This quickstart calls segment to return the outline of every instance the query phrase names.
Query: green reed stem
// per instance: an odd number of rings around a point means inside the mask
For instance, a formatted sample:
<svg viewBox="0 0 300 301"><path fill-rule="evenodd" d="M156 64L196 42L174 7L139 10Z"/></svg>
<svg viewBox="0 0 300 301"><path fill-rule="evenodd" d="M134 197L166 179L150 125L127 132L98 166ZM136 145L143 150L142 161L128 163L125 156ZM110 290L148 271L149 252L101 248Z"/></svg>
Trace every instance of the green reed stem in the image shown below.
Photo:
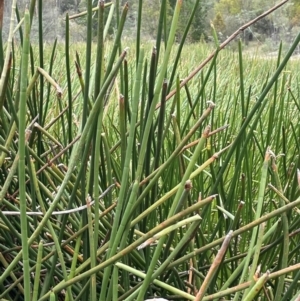
<svg viewBox="0 0 300 301"><path fill-rule="evenodd" d="M92 268L96 266L96 253L94 252L95 248L95 240L93 228L92 213L90 203L91 198L88 195L87 200L87 204L88 226L89 236L90 248L91 252L90 253L91 263L90 267ZM93 274L90 279L91 290L90 299L92 301L96 301L97 297L96 275L97 274Z"/></svg>
<svg viewBox="0 0 300 301"><path fill-rule="evenodd" d="M38 34L39 56L39 66L40 68L44 68L44 50L43 27L44 29L43 22L43 2L44 1L40 0L38 2ZM39 87L39 106L38 110L39 122L41 126L44 126L42 122L44 118L44 80L42 76L40 76ZM37 154L41 155L43 151L42 138L42 137L41 133L38 133Z"/></svg>
<svg viewBox="0 0 300 301"><path fill-rule="evenodd" d="M142 10L143 0L139 0L138 3L137 21L137 25L136 32L137 32L136 39L136 66L138 66L139 58L140 49L141 43L140 36L141 38L141 33L142 15Z"/></svg>
<svg viewBox="0 0 300 301"><path fill-rule="evenodd" d="M84 83L85 83L83 97L83 105L81 125L83 131L86 124L88 116L89 94L90 85L91 65L92 40L92 33L93 29L92 18L92 1L87 1L87 9L86 46L85 68L85 72ZM80 179L81 177L80 187L82 193L81 198L81 203L85 205L85 198L86 194L84 193L86 189L86 167L80 168ZM87 231L82 234L83 246L83 257L85 261L94 250L89 250L89 242L88 233ZM82 215L82 219L83 225L88 223L87 211L83 211ZM86 159L84 155L84 149L80 152L83 159L82 166L86 166L86 162L84 162ZM83 300L88 298L88 290L86 290L82 296ZM85 279L82 284L83 288L86 284ZM85 147L88 148L89 146L88 142ZM91 128L95 128L93 124Z"/></svg>
<svg viewBox="0 0 300 301"><path fill-rule="evenodd" d="M56 301L56 295L52 292L51 291L49 301Z"/></svg>
<svg viewBox="0 0 300 301"><path fill-rule="evenodd" d="M125 161L126 155L126 149L127 145L126 132L126 115L125 100L123 95L120 95L119 100L119 129L120 133L121 149L121 159L120 163L122 171L124 168Z"/></svg>
<svg viewBox="0 0 300 301"><path fill-rule="evenodd" d="M118 295L119 283L118 279L119 281L119 274L118 276L119 269L115 267L113 270L113 277L112 275L113 282L112 299L112 301L118 301Z"/></svg>
<svg viewBox="0 0 300 301"><path fill-rule="evenodd" d="M250 301L254 300L256 296L260 291L267 280L268 280L269 276L269 272L267 272L261 276L256 283L249 292L243 299L243 301Z"/></svg>
<svg viewBox="0 0 300 301"><path fill-rule="evenodd" d="M22 54L21 72L20 91L20 100L19 123L19 142L18 146L19 150L19 193L20 201L21 223L22 247L23 266L24 278L24 293L25 301L31 301L30 271L29 256L28 231L28 224L26 212L27 205L26 192L26 186L25 159L26 137L26 99L27 101L26 92L27 85L28 65L29 58L30 36L30 18L29 11L27 10L25 11L24 22L25 29L24 32L24 40Z"/></svg>
<svg viewBox="0 0 300 301"><path fill-rule="evenodd" d="M100 91L101 84L103 79L104 67L104 41L103 37L104 23L104 1L99 1L98 5L99 5L98 15L98 19L97 40L96 61L95 73L94 92L94 99L96 99Z"/></svg>
<svg viewBox="0 0 300 301"><path fill-rule="evenodd" d="M74 249L74 253L71 266L70 272L68 278L68 279L72 279L75 275L76 265L77 265L78 257L81 245L81 241L82 233L83 232L87 229L84 228L87 228L91 225L89 224L84 227L81 227L79 231L75 234L77 236L76 241L75 247ZM65 301L69 301L69 298L67 294ZM80 227L82 224L81 222Z"/></svg>
<svg viewBox="0 0 300 301"><path fill-rule="evenodd" d="M258 263L259 257L261 251L261 247L263 242L264 236L265 223L262 223L259 228L257 240L257 245L256 243L253 259L251 265L250 275L253 275L253 278L248 280L252 282L249 287L250 290L255 285L254 276L258 267Z"/></svg>
<svg viewBox="0 0 300 301"><path fill-rule="evenodd" d="M104 77L104 11L105 5L104 1L99 1L98 6L98 21L97 38L96 61L95 71L94 94L94 99L96 100L100 92L103 83ZM98 183L99 171L100 156L101 138L102 127L103 111L103 103L100 109L100 113L98 117L97 126L96 136L94 137L95 141L94 154L93 162L94 160L93 179L94 183L93 192L93 196L97 201L99 197L99 187ZM99 224L100 223L96 223L94 227L94 239L95 251L92 250L93 253L96 252L96 248L98 242ZM100 203L96 202L95 207L95 220L99 220L99 204Z"/></svg>
<svg viewBox="0 0 300 301"><path fill-rule="evenodd" d="M65 56L66 70L67 88L68 94L67 92L68 102L68 112L67 116L68 124L68 144L69 142L70 144L73 139L73 129L72 131L73 125L73 116L72 91L71 75L70 68L70 56L69 52L70 48L70 39L69 34L70 36L69 29L69 16L70 15L66 14L66 24L65 45ZM69 151L71 155L71 152L72 148L71 147Z"/></svg>
<svg viewBox="0 0 300 301"><path fill-rule="evenodd" d="M282 247L280 264L279 265L280 269L284 269L284 268L288 267L289 253L289 223L288 219L287 214L285 211L282 215L283 242ZM284 275L282 275L278 280L276 292L274 301L278 301L282 300L282 294L284 289L285 279ZM275 162L275 158L272 158L272 168L274 172L275 182L278 189L282 194L283 192L282 187L279 176L277 166ZM285 203L284 199L280 198L279 200L280 204L281 207L285 205Z"/></svg>
<svg viewBox="0 0 300 301"><path fill-rule="evenodd" d="M162 288L167 291L168 291L185 299L189 300L193 300L196 298L195 297L187 293L169 285L164 282L157 280L153 280L153 283L158 286ZM119 262L115 265L119 268L126 269L128 272L133 274L140 278L145 279L147 274L146 274L131 267L125 265L125 264ZM129 300L133 300L131 299L125 299L126 301Z"/></svg>
<svg viewBox="0 0 300 301"><path fill-rule="evenodd" d="M39 244L37 257L36 264L36 268L34 276L35 276L34 280L33 293L32 297L32 301L37 301L38 297L39 288L40 284L40 276L42 264L43 251L44 251L43 241L40 241Z"/></svg>
<svg viewBox="0 0 300 301"><path fill-rule="evenodd" d="M107 70L111 70L113 66L114 61L119 47L119 45L123 30L126 19L127 14L129 6L127 2L124 6L120 21L120 22L116 35L113 47L111 51L110 58L110 59L106 68ZM109 73L107 72L105 76L105 81Z"/></svg>

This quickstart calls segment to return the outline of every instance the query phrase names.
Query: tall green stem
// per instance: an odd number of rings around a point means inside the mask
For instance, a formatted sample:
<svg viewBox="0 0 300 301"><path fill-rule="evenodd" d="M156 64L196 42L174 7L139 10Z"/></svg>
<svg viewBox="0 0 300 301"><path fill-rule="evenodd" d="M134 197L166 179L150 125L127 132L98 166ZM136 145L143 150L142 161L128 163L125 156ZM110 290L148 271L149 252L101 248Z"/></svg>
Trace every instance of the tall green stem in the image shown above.
<svg viewBox="0 0 300 301"><path fill-rule="evenodd" d="M24 287L25 301L31 301L30 273L29 257L28 234L28 224L26 210L27 206L26 197L26 185L25 162L26 134L26 99L27 77L29 57L30 37L30 18L29 11L26 9L24 23L25 28L24 33L24 40L22 54L21 72L20 91L20 99L19 122L19 157L20 155L19 164L19 191L20 201L21 223L22 246L23 258Z"/></svg>

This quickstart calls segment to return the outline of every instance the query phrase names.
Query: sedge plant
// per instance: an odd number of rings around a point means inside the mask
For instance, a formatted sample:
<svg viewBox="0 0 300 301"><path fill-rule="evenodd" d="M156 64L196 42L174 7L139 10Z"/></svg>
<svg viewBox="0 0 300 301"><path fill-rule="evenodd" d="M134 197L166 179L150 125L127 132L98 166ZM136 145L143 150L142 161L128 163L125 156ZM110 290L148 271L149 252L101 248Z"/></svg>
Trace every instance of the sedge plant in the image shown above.
<svg viewBox="0 0 300 301"><path fill-rule="evenodd" d="M133 41L125 37L124 30L131 6L120 2L88 1L82 12L64 17L66 32L65 39L44 47L43 0L31 0L29 9L24 12L12 1L12 18L18 21L17 27L11 21L8 42L1 44L0 117L0 300L99 300L103 301L160 299L165 300L210 300L224 298L236 300L297 300L299 296L299 215L300 195L299 60L290 60L300 41L299 34L285 53L280 43L277 58L271 59L243 53L243 43L239 41L237 53L225 49L238 32L221 44L213 27L214 44L188 43L187 37L197 9L201 6L201 1L196 0L188 18L184 33L178 42L177 35L179 18L184 0L177 0L171 15L165 0L160 5L154 42L143 41L143 1L138 1L136 35ZM72 43L69 34L71 23L77 20L85 24L86 43ZM30 36L34 19L39 23L37 39ZM113 22L113 15L116 19L114 35L109 40L108 31ZM284 3L280 3L258 18L263 18ZM253 20L244 25L243 29L257 21ZM33 14L36 3L38 14Z"/></svg>

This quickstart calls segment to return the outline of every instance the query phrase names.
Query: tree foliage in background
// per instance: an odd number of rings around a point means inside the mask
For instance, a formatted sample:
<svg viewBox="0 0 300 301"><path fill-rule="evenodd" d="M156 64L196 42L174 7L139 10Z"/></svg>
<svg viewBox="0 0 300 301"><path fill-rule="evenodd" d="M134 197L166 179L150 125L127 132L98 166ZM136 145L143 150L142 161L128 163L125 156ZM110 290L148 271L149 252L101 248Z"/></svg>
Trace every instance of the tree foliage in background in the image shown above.
<svg viewBox="0 0 300 301"><path fill-rule="evenodd" d="M78 5L79 5L81 1L77 0L79 1L73 0L61 0L59 4L59 8L61 13L65 13L66 11L75 10L73 9L78 9Z"/></svg>
<svg viewBox="0 0 300 301"><path fill-rule="evenodd" d="M197 10L195 14L187 40L191 42L199 42L202 36L206 37L208 28L207 15L208 6L206 2L202 0L200 0ZM196 0L185 0L183 4L179 21L178 32L177 37L180 39L183 34L186 23L190 16L193 10ZM170 4L173 12L177 0L170 0Z"/></svg>
<svg viewBox="0 0 300 301"><path fill-rule="evenodd" d="M218 2L216 2L215 7L215 9L217 13L221 13L225 15L236 15L240 13L242 8L242 1L240 0L221 0Z"/></svg>
<svg viewBox="0 0 300 301"><path fill-rule="evenodd" d="M145 37L149 37L154 39L156 34L159 20L160 12L160 0L152 0L150 1L146 1L143 3L142 18L143 22L142 23L142 28L143 36ZM137 21L138 1L131 1L133 2L131 8L132 8L130 13L131 19L131 26L136 27L137 23ZM168 0L166 1L167 11L167 27L171 26L170 25L171 19L171 15L173 14L173 10L170 5L170 3ZM135 29L134 32L136 32Z"/></svg>
<svg viewBox="0 0 300 301"><path fill-rule="evenodd" d="M300 0L294 0L293 3L293 5L289 7L288 12L289 17L290 19L290 23L291 27L295 26L299 26L300 24Z"/></svg>
<svg viewBox="0 0 300 301"><path fill-rule="evenodd" d="M212 22L219 35L219 40L223 40L243 24L256 17L273 5L269 1L253 0L249 1L235 0L211 0L207 1L201 0L196 12L187 38L187 42L199 42L203 37L206 38L211 36L210 22ZM270 41L275 45L280 40L290 43L300 29L300 0L294 0L293 2L289 2L273 14L256 23L246 31L243 35L245 42L255 41L261 43L266 41ZM46 40L51 41L56 38L60 40L64 40L65 30L63 24L66 13L72 14L84 11L86 2L85 0L49 0L43 1L44 21L45 26L43 28ZM142 39L154 39L158 23L161 0L143 0L142 25L142 30L141 35ZM129 5L128 17L126 22L124 32L127 38L135 38L137 23L138 0L120 0L122 7L127 1ZM176 37L179 42L184 32L185 25L191 14L196 0L184 0L183 3ZM84 17L71 22L70 31L71 38L75 41L80 41L85 39L85 32L82 28L85 24L86 20ZM3 30L5 38L8 29L11 1L4 0L4 15ZM168 29L175 6L176 0L165 0L167 5L166 26ZM108 33L112 36L116 26L115 13ZM21 12L28 2L27 0L18 0L18 6ZM96 33L97 14L95 13L93 22ZM32 39L36 36L37 30L33 24ZM93 7L98 6L98 0L93 0ZM107 18L109 7L105 11L105 18ZM116 0L106 0L106 3L113 2Z"/></svg>

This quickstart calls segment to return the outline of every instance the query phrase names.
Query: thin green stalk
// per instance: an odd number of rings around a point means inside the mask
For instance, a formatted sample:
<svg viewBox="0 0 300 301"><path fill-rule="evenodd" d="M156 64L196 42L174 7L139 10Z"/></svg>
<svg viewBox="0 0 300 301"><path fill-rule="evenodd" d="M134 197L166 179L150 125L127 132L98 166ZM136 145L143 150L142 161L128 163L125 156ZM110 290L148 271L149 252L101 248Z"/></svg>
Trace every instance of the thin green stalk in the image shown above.
<svg viewBox="0 0 300 301"><path fill-rule="evenodd" d="M139 59L139 55L141 43L140 39L141 33L142 15L142 10L143 0L139 0L138 3L137 22L137 26L136 33L137 31L136 40L136 68L138 65Z"/></svg>
<svg viewBox="0 0 300 301"><path fill-rule="evenodd" d="M118 301L118 274L119 270L116 266L113 270L112 283L113 283L112 296L112 301Z"/></svg>
<svg viewBox="0 0 300 301"><path fill-rule="evenodd" d="M293 292L293 290L296 290L298 288L300 276L300 270L298 270L298 272L293 276L293 280L291 284L290 282L289 288L286 291L286 292L282 298L282 301L284 301L291 300L291 296ZM300 295L300 291L299 290L297 294Z"/></svg>
<svg viewBox="0 0 300 301"><path fill-rule="evenodd" d="M244 70L243 65L242 48L242 43L240 39L239 42L239 62L240 80L240 88L241 106L241 115L243 119L246 115L245 104L245 97L244 80Z"/></svg>
<svg viewBox="0 0 300 301"><path fill-rule="evenodd" d="M119 27L120 17L120 1L118 0L115 1L116 9L116 21L117 27Z"/></svg>
<svg viewBox="0 0 300 301"><path fill-rule="evenodd" d="M163 150L164 135L163 134L164 130L165 110L166 110L165 105L165 98L167 93L168 83L166 79L163 83L161 98L161 105L159 114L158 119L157 133L158 133L156 141L156 151L155 156L151 170L155 170L159 168L161 157ZM157 196L159 185L158 181L153 187L152 189L151 196L151 204L154 204L156 199L157 199Z"/></svg>
<svg viewBox="0 0 300 301"><path fill-rule="evenodd" d="M67 116L68 124L68 144L69 142L70 144L73 139L73 129L72 131L73 125L73 106L72 101L73 103L72 96L72 86L71 82L70 65L70 61L69 48L70 50L69 37L70 33L69 32L69 16L67 12L66 17L66 24L65 45L65 54L66 72L67 86L68 94L67 92L68 100L68 112ZM71 152L72 148L71 147L69 151L71 155Z"/></svg>
<svg viewBox="0 0 300 301"><path fill-rule="evenodd" d="M108 33L111 22L114 15L115 4L111 2L109 3L107 3L106 2L105 7L109 4L110 4L110 8L108 16L106 22L103 35L103 40L106 40L107 33ZM119 29L119 24L118 27Z"/></svg>
<svg viewBox="0 0 300 301"><path fill-rule="evenodd" d="M44 26L43 25L43 2L44 1L40 0L38 2L38 30L39 62L39 66L40 68L44 68L44 49L43 30ZM44 118L44 80L42 76L40 76L39 87L39 101L38 108L39 122L41 126L44 126L42 122ZM43 148L42 137L41 133L38 133L37 152L39 156L43 153Z"/></svg>
<svg viewBox="0 0 300 301"><path fill-rule="evenodd" d="M126 117L125 100L123 95L120 95L119 100L119 123L120 131L121 151L121 168L123 171L124 167L126 154L126 147L127 143L126 134Z"/></svg>
<svg viewBox="0 0 300 301"><path fill-rule="evenodd" d="M93 228L92 213L90 203L91 199L88 195L87 200L87 204L88 226L89 236L90 248L91 252L90 253L91 263L90 267L92 268L96 266L96 253L94 252L95 248L94 233ZM93 274L90 278L91 291L90 298L91 301L96 301L97 297L96 275L97 274Z"/></svg>
<svg viewBox="0 0 300 301"><path fill-rule="evenodd" d="M288 219L287 214L285 211L282 215L283 240L282 249L280 258L281 258L279 266L280 266L280 269L284 269L284 268L288 267L289 253L289 223ZM274 301L278 301L282 300L282 295L284 288L285 283L285 279L284 275L280 277L279 277ZM277 185L279 192L283 193L282 187L279 176L278 171L277 164L276 166L275 158L272 158L272 168L274 172L276 187ZM280 206L284 206L285 205L285 201L281 198L280 199Z"/></svg>
<svg viewBox="0 0 300 301"><path fill-rule="evenodd" d="M75 272L78 258L79 252L81 245L81 241L82 231L83 233L86 229L84 228L87 228L91 225L89 224L84 227L81 227L80 231L79 232L81 233L75 233L75 234L77 237L75 246L74 251L74 253L71 266L70 272L68 278L68 279L72 279L75 276ZM65 301L69 301L69 298L67 294Z"/></svg>
<svg viewBox="0 0 300 301"><path fill-rule="evenodd" d="M160 12L158 24L156 40L156 53L157 51L156 60L156 65L157 63L159 58L160 50L160 46L163 39L163 30L166 10L166 6L167 2L162 0L160 8ZM166 31L165 34L164 40L167 41Z"/></svg>
<svg viewBox="0 0 300 301"><path fill-rule="evenodd" d="M36 0L31 0L30 3L29 10L30 16L30 20L32 26L33 15L34 17L34 12L36 4Z"/></svg>
<svg viewBox="0 0 300 301"><path fill-rule="evenodd" d="M100 154L99 155L101 144L101 133L102 127L103 109L101 109L101 113L99 115L97 125L97 129L96 138L94 151L95 149L94 156L94 170L93 179L94 183L93 190L93 196L97 201L99 198L99 186L98 182L99 174ZM96 223L94 227L94 241L95 249L98 243L99 227L99 223ZM95 207L95 220L99 220L99 202L96 202ZM94 250L91 250L92 253L94 253ZM95 251L96 253L96 248Z"/></svg>
<svg viewBox="0 0 300 301"><path fill-rule="evenodd" d="M87 4L87 29L86 36L86 54L85 71L85 75L84 84L85 82L84 93L83 108L82 115L82 129L83 129L86 123L86 121L88 113L89 91L90 83L90 75L91 63L92 41L92 1L88 1Z"/></svg>
<svg viewBox="0 0 300 301"><path fill-rule="evenodd" d="M81 290L80 293L79 293L74 301L78 301L82 300L82 297L86 292L89 287L90 284L88 280L85 285Z"/></svg>
<svg viewBox="0 0 300 301"><path fill-rule="evenodd" d="M124 26L127 14L129 7L127 2L124 6L120 21L120 23L116 35L113 47L110 55L110 59L106 68L107 70L111 70L112 69L115 58L116 55L118 50L120 41ZM109 73L107 72L105 76L105 81Z"/></svg>
<svg viewBox="0 0 300 301"><path fill-rule="evenodd" d="M23 266L24 278L24 297L25 301L31 301L30 269L29 256L28 231L28 224L26 212L27 205L26 192L25 150L26 146L26 92L27 84L28 64L29 58L30 36L30 18L29 11L26 9L24 19L25 17L24 24L25 28L24 33L24 40L22 54L20 90L20 99L19 122L19 142L18 146L20 159L19 160L19 193L20 201L21 223L22 247Z"/></svg>
<svg viewBox="0 0 300 301"><path fill-rule="evenodd" d="M229 226L229 230L235 230L237 227L239 220L240 222L242 208L244 207L244 203L245 202L241 201L238 206L237 212L236 213L234 217L234 219L231 223L230 228Z"/></svg>
<svg viewBox="0 0 300 301"><path fill-rule="evenodd" d="M169 285L165 283L158 280L154 280L153 283L161 288L181 297L181 298L191 300L195 300L195 297L187 293ZM145 279L147 274L146 274L131 267L125 265L125 264L119 262L115 264L118 268L126 269L128 272L133 274L140 278L141 278ZM132 299L127 299L130 300Z"/></svg>
<svg viewBox="0 0 300 301"><path fill-rule="evenodd" d="M260 277L256 283L252 288L245 296L243 299L243 301L250 301L254 300L256 296L260 291L267 280L268 280L269 276L270 273L268 271Z"/></svg>
<svg viewBox="0 0 300 301"><path fill-rule="evenodd" d="M100 91L101 83L103 79L104 67L104 42L103 38L104 22L104 1L102 0L103 1L99 1L98 6L99 6L98 13L98 19L97 40L96 61L95 73L94 94L94 99L96 99Z"/></svg>
<svg viewBox="0 0 300 301"><path fill-rule="evenodd" d="M156 234L151 238L146 241L137 248L139 250L144 248L150 245L160 238L171 233L181 227L186 225L187 224L192 222L201 220L201 218L199 215L195 215L191 217L183 220L175 224L165 228L163 230Z"/></svg>
<svg viewBox="0 0 300 301"><path fill-rule="evenodd" d="M249 291L255 285L254 276L258 268L258 264L259 256L261 251L261 247L263 242L264 236L265 223L262 223L259 228L257 240L257 245L256 243L253 259L251 264L250 275L254 275L253 276L252 280L248 279L252 282L251 283L249 287Z"/></svg>
<svg viewBox="0 0 300 301"><path fill-rule="evenodd" d="M63 148L63 147L59 141L53 137L50 133L37 123L35 123L34 126L34 128L38 129L40 132L51 140L57 145L62 148Z"/></svg>
<svg viewBox="0 0 300 301"><path fill-rule="evenodd" d="M36 262L36 266L34 282L33 290L32 301L37 301L39 288L40 284L40 275L42 264L43 251L44 251L43 241L40 241L38 249L37 259Z"/></svg>
<svg viewBox="0 0 300 301"><path fill-rule="evenodd" d="M108 142L105 133L102 133L101 136L104 148L104 150L106 161L107 183L106 181L105 186L106 187L108 187L113 184L112 170L111 159ZM112 203L112 199L111 192L108 192L107 196L105 198L105 206L107 209Z"/></svg>
<svg viewBox="0 0 300 301"><path fill-rule="evenodd" d="M164 80L162 89L161 100L161 105L159 113L158 122L157 132L158 132L156 147L156 155L154 161L154 170L156 170L159 166L160 155L162 150L163 142L163 135L162 135L164 127L165 113L166 108L165 104L165 99L167 92L168 85L168 81L166 80Z"/></svg>
<svg viewBox="0 0 300 301"><path fill-rule="evenodd" d="M85 71L84 84L85 82L83 97L83 104L81 124L82 130L83 131L86 125L87 120L88 116L89 92L90 86L91 64L92 40L92 31L93 27L92 20L92 1L87 1L87 8L86 45ZM83 157L83 163L82 163L85 167L81 168L80 173L81 182L80 188L82 193L81 198L81 205L85 204L86 200L86 196L85 192L86 188L86 158ZM83 259L86 260L94 250L89 250L89 240L88 233L87 231L82 234L83 246ZM82 212L82 218L83 226L88 223L87 211L86 210ZM88 290L86 290L82 297L84 300L88 300ZM84 279L82 283L83 288L86 284L86 280ZM90 148L90 142L86 144L85 148ZM82 150L80 155L83 156L84 150ZM94 126L91 127L94 128Z"/></svg>

